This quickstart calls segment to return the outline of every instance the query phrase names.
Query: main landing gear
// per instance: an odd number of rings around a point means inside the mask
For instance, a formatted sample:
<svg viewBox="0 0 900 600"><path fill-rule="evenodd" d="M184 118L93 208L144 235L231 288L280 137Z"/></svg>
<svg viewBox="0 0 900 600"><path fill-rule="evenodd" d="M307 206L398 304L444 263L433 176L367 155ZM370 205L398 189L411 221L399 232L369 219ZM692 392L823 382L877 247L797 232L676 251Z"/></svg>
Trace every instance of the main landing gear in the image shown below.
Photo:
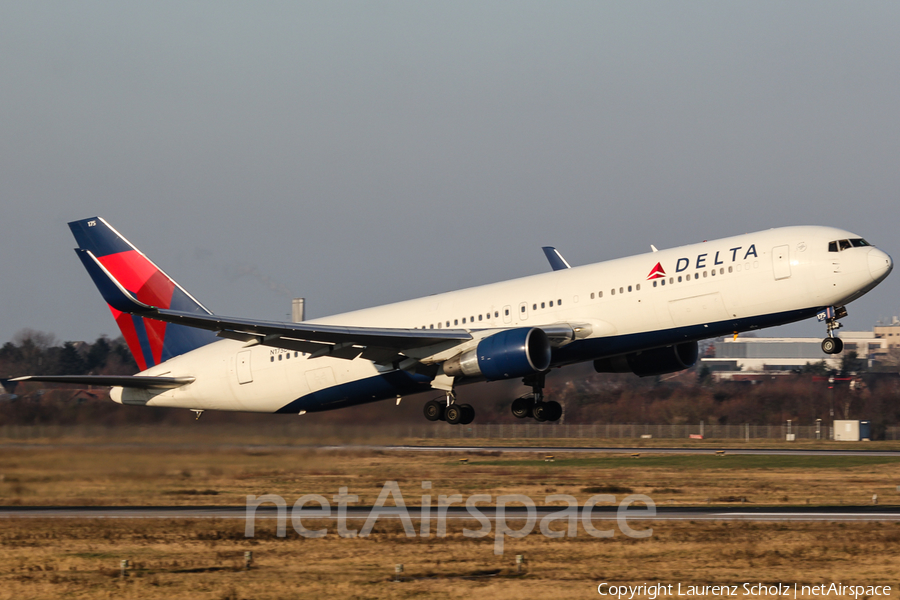
<svg viewBox="0 0 900 600"><path fill-rule="evenodd" d="M545 373L539 373L523 378L523 384L532 386L532 392L514 400L511 407L512 413L515 417L520 419L530 417L540 422L549 421L558 421L562 415L562 407L557 401L544 401L543 390L545 382Z"/></svg>
<svg viewBox="0 0 900 600"><path fill-rule="evenodd" d="M443 420L450 424L459 424L466 425L472 423L475 417L475 410L468 404L455 404L455 394L448 391L444 402L436 399L428 402L424 405L424 414L427 420L432 421Z"/></svg>
<svg viewBox="0 0 900 600"><path fill-rule="evenodd" d="M840 353L843 349L843 341L839 338L834 336L834 330L841 328L842 324L837 320L847 316L847 311L845 307L840 307L834 308L830 307L820 316L820 320L825 320L827 329L827 337L822 341L821 346L823 352L830 355Z"/></svg>

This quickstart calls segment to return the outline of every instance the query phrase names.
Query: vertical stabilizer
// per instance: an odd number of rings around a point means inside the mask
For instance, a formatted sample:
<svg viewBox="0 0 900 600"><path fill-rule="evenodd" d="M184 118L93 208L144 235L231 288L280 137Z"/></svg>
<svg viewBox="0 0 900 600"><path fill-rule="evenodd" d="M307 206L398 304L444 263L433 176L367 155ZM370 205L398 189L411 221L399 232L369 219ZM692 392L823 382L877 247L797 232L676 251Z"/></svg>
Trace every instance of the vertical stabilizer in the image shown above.
<svg viewBox="0 0 900 600"><path fill-rule="evenodd" d="M68 223L79 246L76 250L81 256L85 251L91 253L119 284L141 302L154 307L201 314L212 314L207 309L105 221L101 218L97 217ZM119 311L110 306L111 312L139 368L143 370L217 340L212 332L163 322Z"/></svg>

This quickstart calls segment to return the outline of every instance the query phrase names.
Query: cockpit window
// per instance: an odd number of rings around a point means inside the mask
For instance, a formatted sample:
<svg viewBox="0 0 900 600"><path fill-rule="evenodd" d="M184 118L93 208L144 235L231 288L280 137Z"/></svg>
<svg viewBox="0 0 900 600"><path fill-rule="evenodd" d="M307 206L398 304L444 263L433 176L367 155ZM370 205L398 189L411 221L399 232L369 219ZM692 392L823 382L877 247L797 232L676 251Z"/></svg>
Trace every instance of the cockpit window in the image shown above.
<svg viewBox="0 0 900 600"><path fill-rule="evenodd" d="M828 249L829 252L838 252L854 247L868 247L872 245L862 238L856 238L854 239L833 241L829 242Z"/></svg>

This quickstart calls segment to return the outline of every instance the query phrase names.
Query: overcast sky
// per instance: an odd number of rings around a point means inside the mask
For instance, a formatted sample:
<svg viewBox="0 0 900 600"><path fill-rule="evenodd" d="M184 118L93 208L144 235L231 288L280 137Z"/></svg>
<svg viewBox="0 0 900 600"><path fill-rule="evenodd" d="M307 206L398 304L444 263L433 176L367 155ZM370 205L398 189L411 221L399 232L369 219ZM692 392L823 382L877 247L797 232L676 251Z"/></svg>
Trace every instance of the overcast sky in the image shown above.
<svg viewBox="0 0 900 600"><path fill-rule="evenodd" d="M571 264L583 264L708 239L790 224L830 224L853 230L897 258L900 254L900 3L894 2L443 2L225 2L69 3L29 1L0 4L0 344L25 327L50 332L62 341L120 335L109 313L75 255L67 221L102 215L215 313L285 320L292 296L306 296L310 318L545 271L541 245L557 245ZM869 329L877 319L900 313L900 277L897 273L849 309L848 329ZM812 320L780 332L822 337L825 328Z"/></svg>

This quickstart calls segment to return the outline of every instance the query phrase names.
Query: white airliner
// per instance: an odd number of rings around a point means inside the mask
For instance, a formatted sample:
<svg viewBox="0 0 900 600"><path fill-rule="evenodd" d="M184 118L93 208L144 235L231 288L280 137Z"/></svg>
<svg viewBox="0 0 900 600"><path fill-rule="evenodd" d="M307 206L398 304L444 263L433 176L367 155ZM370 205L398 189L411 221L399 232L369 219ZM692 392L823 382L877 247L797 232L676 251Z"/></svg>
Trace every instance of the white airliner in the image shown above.
<svg viewBox="0 0 900 600"><path fill-rule="evenodd" d="M643 376L674 372L692 366L698 358L698 340L779 325L818 316L828 332L821 346L826 353L840 353L843 344L834 334L847 304L872 289L892 271L892 258L853 233L830 227L786 227L668 249L572 268L553 248L545 248L552 272L296 323L222 317L211 313L100 217L69 223L79 245L76 251L112 312L142 372L135 376L37 376L17 378L23 380L112 386L111 399L122 404L188 408L196 412L219 410L304 414L438 390L444 398L425 403L425 418L463 424L475 419L472 406L455 403L455 387L472 382L517 379L532 387L532 393L511 402L515 417L554 421L561 417L560 403L543 399L544 378L550 369L591 360L598 372L631 372Z"/></svg>

